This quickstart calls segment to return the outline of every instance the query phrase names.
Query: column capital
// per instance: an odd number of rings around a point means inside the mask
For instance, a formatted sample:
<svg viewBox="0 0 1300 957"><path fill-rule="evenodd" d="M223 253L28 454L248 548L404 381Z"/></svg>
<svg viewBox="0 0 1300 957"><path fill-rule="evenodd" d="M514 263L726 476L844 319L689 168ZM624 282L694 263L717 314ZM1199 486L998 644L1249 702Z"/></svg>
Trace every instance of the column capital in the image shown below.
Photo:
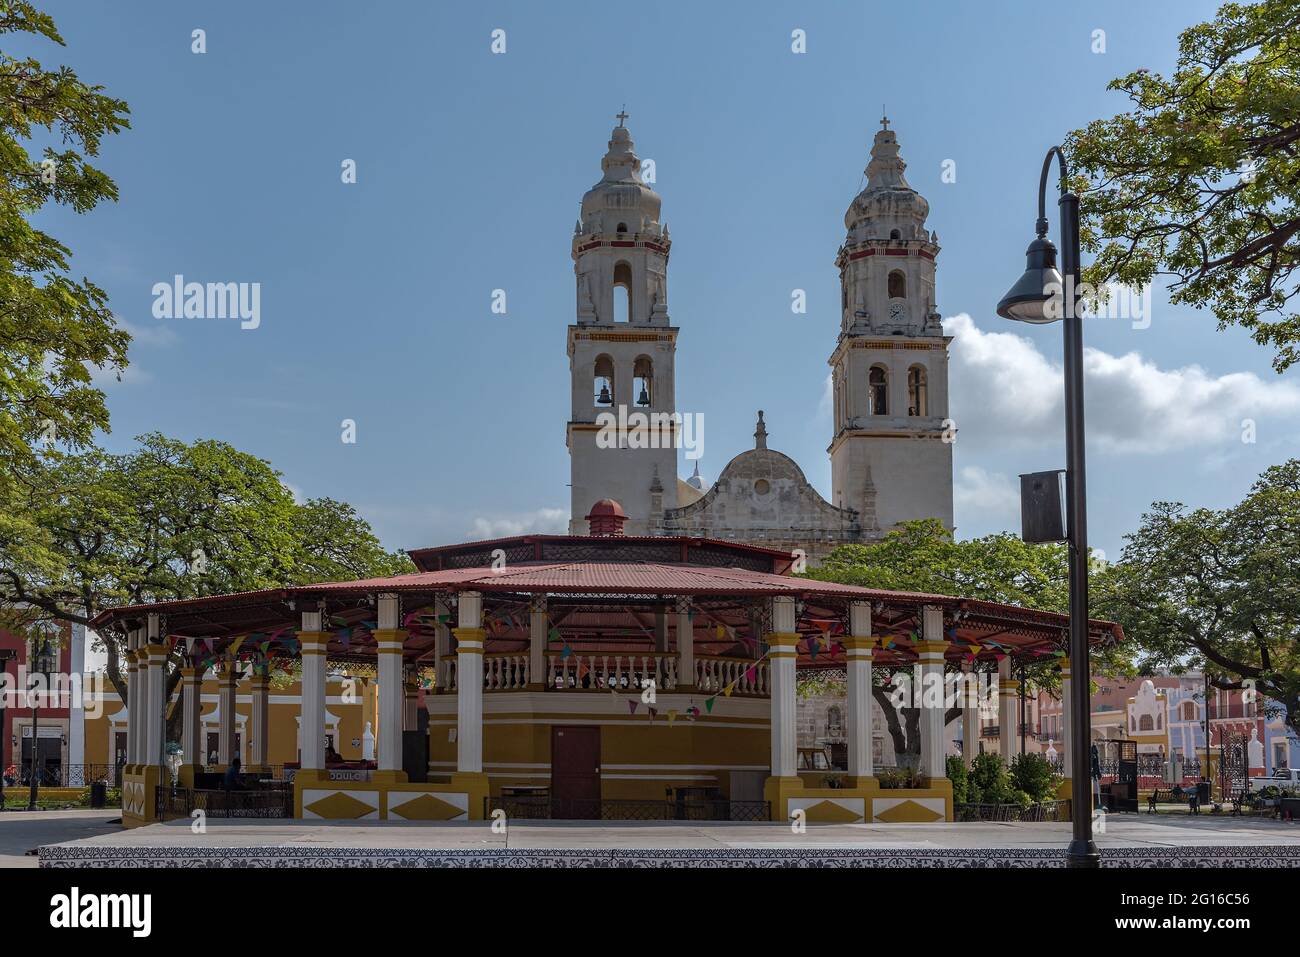
<svg viewBox="0 0 1300 957"><path fill-rule="evenodd" d="M270 676L264 673L255 673L248 679L249 691L258 691L269 687L270 683Z"/></svg>
<svg viewBox="0 0 1300 957"><path fill-rule="evenodd" d="M877 645L878 639L873 636L862 636L853 635L843 637L839 640L850 657L858 656L864 656L869 657Z"/></svg>
<svg viewBox="0 0 1300 957"><path fill-rule="evenodd" d="M304 656L311 655L325 655L330 633L319 631L299 631L296 636L300 644L300 654Z"/></svg>
<svg viewBox="0 0 1300 957"><path fill-rule="evenodd" d="M203 670L196 666L189 665L179 668L183 683L197 683L202 681Z"/></svg>
<svg viewBox="0 0 1300 957"><path fill-rule="evenodd" d="M800 634L793 632L771 632L766 635L765 639L770 649L769 658L787 657L794 658L797 654L797 645L801 638Z"/></svg>
<svg viewBox="0 0 1300 957"><path fill-rule="evenodd" d="M149 659L151 664L155 658L160 661L166 657L169 649L164 645L160 643L149 643L141 649L145 658Z"/></svg>
<svg viewBox="0 0 1300 957"><path fill-rule="evenodd" d="M946 651L949 646L948 642L941 639L935 640L924 640L916 642L912 646L915 651L923 657L930 657L936 655L942 656Z"/></svg>
<svg viewBox="0 0 1300 957"><path fill-rule="evenodd" d="M376 649L378 654L402 654L404 643L408 635L407 630L399 628L373 629L372 634L376 642Z"/></svg>
<svg viewBox="0 0 1300 957"><path fill-rule="evenodd" d="M484 644L486 640L486 632L484 628L470 627L456 627L451 630L457 641L457 653L482 654L484 650Z"/></svg>

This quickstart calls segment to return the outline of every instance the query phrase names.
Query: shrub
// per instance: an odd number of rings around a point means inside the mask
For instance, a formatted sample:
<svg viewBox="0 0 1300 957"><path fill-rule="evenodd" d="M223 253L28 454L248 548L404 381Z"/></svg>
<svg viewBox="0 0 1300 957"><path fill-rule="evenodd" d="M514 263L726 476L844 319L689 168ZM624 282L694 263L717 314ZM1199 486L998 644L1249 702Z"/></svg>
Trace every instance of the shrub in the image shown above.
<svg viewBox="0 0 1300 957"><path fill-rule="evenodd" d="M968 787L968 773L962 758L955 756L948 756L946 760L946 775L952 784L953 798L954 805L968 803L967 795Z"/></svg>
<svg viewBox="0 0 1300 957"><path fill-rule="evenodd" d="M1032 802L1040 803L1053 797L1059 780L1053 767L1044 755L1035 753L1026 753L1015 756L1010 767L1010 778L1013 786L1028 795Z"/></svg>
<svg viewBox="0 0 1300 957"><path fill-rule="evenodd" d="M1011 789L1010 777L1000 756L993 753L984 753L975 756L970 770L967 794L969 803L1006 803Z"/></svg>

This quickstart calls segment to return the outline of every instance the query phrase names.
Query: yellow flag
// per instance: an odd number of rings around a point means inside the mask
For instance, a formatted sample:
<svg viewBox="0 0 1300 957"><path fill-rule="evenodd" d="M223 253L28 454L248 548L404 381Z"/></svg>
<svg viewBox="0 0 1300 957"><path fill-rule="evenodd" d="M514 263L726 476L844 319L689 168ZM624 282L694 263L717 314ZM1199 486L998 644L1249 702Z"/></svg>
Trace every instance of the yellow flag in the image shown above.
<svg viewBox="0 0 1300 957"><path fill-rule="evenodd" d="M723 694L728 697L730 697L735 687L735 681L727 685L723 690Z"/></svg>
<svg viewBox="0 0 1300 957"><path fill-rule="evenodd" d="M667 716L670 727L678 715L678 710L672 709L667 712Z"/></svg>

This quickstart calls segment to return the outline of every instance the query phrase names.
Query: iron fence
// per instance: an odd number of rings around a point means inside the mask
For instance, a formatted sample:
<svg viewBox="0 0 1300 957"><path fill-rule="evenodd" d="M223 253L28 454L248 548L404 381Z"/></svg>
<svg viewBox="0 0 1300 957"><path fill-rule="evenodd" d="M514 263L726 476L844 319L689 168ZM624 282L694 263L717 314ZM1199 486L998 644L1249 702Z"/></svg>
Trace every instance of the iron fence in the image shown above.
<svg viewBox="0 0 1300 957"><path fill-rule="evenodd" d="M87 764L77 765L47 765L36 769L38 787L87 787L96 782L103 782L113 787L120 786L120 770L111 765ZM15 768L15 774L4 778L5 787L30 786L32 769L29 764Z"/></svg>
<svg viewBox="0 0 1300 957"><path fill-rule="evenodd" d="M770 803L765 801L734 801L723 798L692 798L684 801L617 799L568 799L539 795L485 798L485 814L489 819L494 811L504 811L508 820L589 820L612 821L720 821L749 822L770 820Z"/></svg>
<svg viewBox="0 0 1300 957"><path fill-rule="evenodd" d="M198 809L210 817L225 818L293 818L294 793L291 788L272 787L247 790L226 790L192 789L159 785L156 789L156 816L159 821L191 816Z"/></svg>
<svg viewBox="0 0 1300 957"><path fill-rule="evenodd" d="M986 804L982 803L954 805L954 820L960 822L1061 822L1070 820L1068 800L1039 802L1025 806L1010 804Z"/></svg>

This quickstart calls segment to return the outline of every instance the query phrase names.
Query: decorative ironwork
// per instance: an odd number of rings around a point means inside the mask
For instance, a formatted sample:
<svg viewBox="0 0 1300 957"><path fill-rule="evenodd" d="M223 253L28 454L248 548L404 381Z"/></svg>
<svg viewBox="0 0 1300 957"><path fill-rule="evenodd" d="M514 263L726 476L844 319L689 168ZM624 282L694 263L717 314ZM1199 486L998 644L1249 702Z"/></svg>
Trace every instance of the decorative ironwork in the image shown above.
<svg viewBox="0 0 1300 957"><path fill-rule="evenodd" d="M156 816L159 821L189 816L196 810L202 810L208 817L227 818L293 818L294 793L291 786L263 786L249 790L214 790L175 788L159 784L156 788Z"/></svg>
<svg viewBox="0 0 1300 957"><path fill-rule="evenodd" d="M954 805L954 819L958 822L1060 822L1070 820L1069 800L1058 800L1024 806L1008 804L962 804Z"/></svg>
<svg viewBox="0 0 1300 957"><path fill-rule="evenodd" d="M120 783L118 770L111 765L81 764L37 767L37 782L39 787L89 787L92 783L103 782L117 787ZM18 786L29 786L31 782L31 768L29 763L25 763L17 769L18 774L14 781L5 780L6 787Z"/></svg>
<svg viewBox="0 0 1300 957"><path fill-rule="evenodd" d="M558 819L614 821L770 821L770 803L765 801L734 801L723 798L692 798L684 801L616 799L570 799L541 795L540 796L489 797L485 799L485 813L488 818L497 810L504 811L508 820L545 820Z"/></svg>

